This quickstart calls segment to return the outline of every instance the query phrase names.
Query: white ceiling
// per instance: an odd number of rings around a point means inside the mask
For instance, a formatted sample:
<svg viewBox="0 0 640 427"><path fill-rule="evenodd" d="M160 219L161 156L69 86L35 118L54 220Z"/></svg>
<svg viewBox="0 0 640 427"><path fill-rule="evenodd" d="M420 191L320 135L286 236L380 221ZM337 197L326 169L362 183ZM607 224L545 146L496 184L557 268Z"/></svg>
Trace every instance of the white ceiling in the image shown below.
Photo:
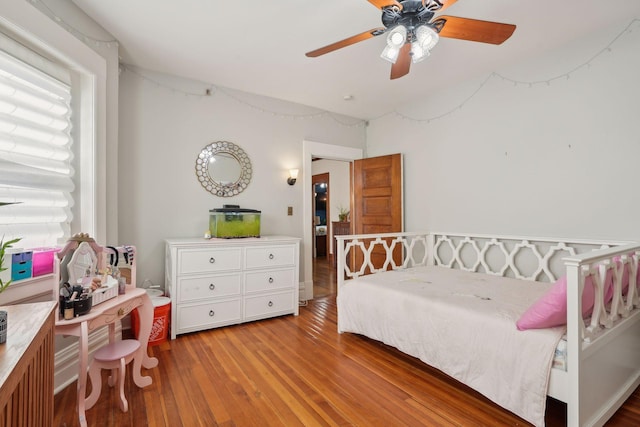
<svg viewBox="0 0 640 427"><path fill-rule="evenodd" d="M400 106L426 97L435 91L469 78L480 76L562 45L593 31L640 17L640 0L566 0L551 2L528 0L460 0L447 9L443 14L513 24L517 26L514 35L501 46L443 38L424 62L412 65L410 74L394 81L389 79L390 64L379 57L385 43L384 36L376 37L316 58L307 58L305 53L370 29L381 27L381 12L366 0L256 0L250 1L192 0L169 1L147 0L72 0L75 4L119 40L122 62L151 70L189 78L208 83L293 102L364 119L375 118ZM345 102L345 95L351 95L353 99Z"/></svg>

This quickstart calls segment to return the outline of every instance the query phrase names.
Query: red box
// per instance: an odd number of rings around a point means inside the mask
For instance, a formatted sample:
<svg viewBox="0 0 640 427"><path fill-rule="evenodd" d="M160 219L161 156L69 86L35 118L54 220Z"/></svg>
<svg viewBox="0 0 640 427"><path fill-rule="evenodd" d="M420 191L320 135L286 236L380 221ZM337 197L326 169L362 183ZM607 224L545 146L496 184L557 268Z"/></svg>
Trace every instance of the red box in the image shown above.
<svg viewBox="0 0 640 427"><path fill-rule="evenodd" d="M61 250L60 248L33 248L32 263L33 272L32 276L35 277L53 273L54 263L54 258L55 254Z"/></svg>

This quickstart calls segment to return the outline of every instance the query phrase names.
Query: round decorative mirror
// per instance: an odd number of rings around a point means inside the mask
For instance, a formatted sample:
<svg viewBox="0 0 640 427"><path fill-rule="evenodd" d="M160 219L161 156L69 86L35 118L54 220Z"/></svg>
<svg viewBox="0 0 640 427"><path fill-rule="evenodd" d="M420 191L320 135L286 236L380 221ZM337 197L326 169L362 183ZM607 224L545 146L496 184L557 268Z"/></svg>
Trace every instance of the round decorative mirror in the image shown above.
<svg viewBox="0 0 640 427"><path fill-rule="evenodd" d="M251 179L252 173L252 168L250 160L246 153L238 146L230 142L224 141L218 141L208 145L201 151L196 160L196 174L199 181L206 190L215 195L221 197L231 197L236 195L243 191L248 185Z"/></svg>

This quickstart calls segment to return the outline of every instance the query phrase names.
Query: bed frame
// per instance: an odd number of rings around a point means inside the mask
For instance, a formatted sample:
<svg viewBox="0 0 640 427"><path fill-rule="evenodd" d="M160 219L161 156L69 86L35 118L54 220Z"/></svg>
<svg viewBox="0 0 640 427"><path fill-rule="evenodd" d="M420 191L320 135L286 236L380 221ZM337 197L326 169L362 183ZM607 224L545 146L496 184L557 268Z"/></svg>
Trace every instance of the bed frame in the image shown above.
<svg viewBox="0 0 640 427"><path fill-rule="evenodd" d="M552 369L547 395L567 403L568 426L601 426L613 415L640 384L640 303L638 286L636 280L640 255L640 243L589 241L570 239L536 238L439 233L387 233L389 234L337 236L338 305L340 290L349 280L365 274L375 274L391 269L401 269L415 266L432 265L535 281L552 282L565 273L567 277L567 371ZM593 313L589 322L582 321L581 298L585 280L590 274L596 287L596 296ZM614 276L614 296L610 304L604 305L604 279L608 273ZM629 290L623 295L622 278L625 267L630 271ZM371 262L377 257L383 256L384 262ZM338 331L342 331L338 317Z"/></svg>

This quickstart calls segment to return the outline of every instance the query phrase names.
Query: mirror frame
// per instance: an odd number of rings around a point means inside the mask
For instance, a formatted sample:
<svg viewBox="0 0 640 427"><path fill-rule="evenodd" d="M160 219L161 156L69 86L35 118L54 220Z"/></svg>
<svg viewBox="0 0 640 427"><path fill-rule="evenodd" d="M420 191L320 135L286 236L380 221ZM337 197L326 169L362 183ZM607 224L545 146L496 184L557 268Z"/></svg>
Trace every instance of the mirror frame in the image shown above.
<svg viewBox="0 0 640 427"><path fill-rule="evenodd" d="M72 286L78 284L78 280L83 278L87 269L88 267L92 275L96 272L98 263L98 256L88 242L81 242L72 255L67 265L68 281Z"/></svg>
<svg viewBox="0 0 640 427"><path fill-rule="evenodd" d="M231 142L225 141L216 141L204 147L196 159L196 174L199 182L206 190L214 195L221 197L232 197L244 191L250 183L252 175L252 167L250 159L243 149ZM226 184L221 183L214 180L209 172L209 165L212 158L219 153L224 153L229 155L238 161L241 170L239 178L234 182Z"/></svg>

